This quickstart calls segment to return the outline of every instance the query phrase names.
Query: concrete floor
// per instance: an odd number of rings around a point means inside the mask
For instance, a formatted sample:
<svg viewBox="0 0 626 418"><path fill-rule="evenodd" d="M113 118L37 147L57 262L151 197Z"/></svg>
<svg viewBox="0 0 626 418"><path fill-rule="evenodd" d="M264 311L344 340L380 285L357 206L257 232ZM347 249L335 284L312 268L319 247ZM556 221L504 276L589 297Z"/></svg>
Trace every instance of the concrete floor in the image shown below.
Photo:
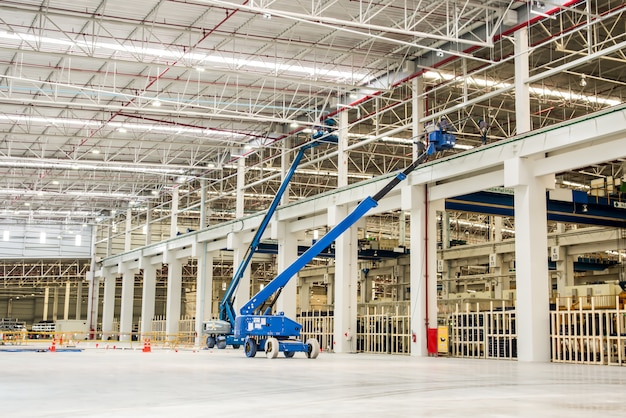
<svg viewBox="0 0 626 418"><path fill-rule="evenodd" d="M299 353L293 358L266 359L263 353L252 359L245 358L242 350L155 350L143 354L140 349L104 349L100 347L78 352L4 352L0 350L0 401L2 417L169 417L356 417L559 417L626 417L626 373L623 367L520 363L508 361L476 360L356 354L348 355L323 353L314 361Z"/></svg>

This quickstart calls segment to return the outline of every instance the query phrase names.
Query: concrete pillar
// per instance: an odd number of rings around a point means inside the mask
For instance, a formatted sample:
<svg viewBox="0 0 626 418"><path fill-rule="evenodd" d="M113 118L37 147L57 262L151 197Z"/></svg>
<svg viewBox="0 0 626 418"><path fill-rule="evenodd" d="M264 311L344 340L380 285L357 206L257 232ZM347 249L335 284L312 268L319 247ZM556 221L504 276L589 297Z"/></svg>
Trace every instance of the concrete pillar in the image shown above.
<svg viewBox="0 0 626 418"><path fill-rule="evenodd" d="M177 187L173 189L172 196L171 212L170 221L170 236L173 237L177 236L178 233L177 218L179 207L179 188Z"/></svg>
<svg viewBox="0 0 626 418"><path fill-rule="evenodd" d="M89 272L88 276L89 280L88 297L88 303L87 322L91 332L92 331L95 332L97 330L99 313L100 301L100 278L94 277L92 272ZM95 334L91 334L90 338Z"/></svg>
<svg viewBox="0 0 626 418"><path fill-rule="evenodd" d="M125 239L125 251L130 251L132 248L132 212L131 208L128 208L126 212L125 227L124 237Z"/></svg>
<svg viewBox="0 0 626 418"><path fill-rule="evenodd" d="M284 180L291 166L292 162L292 157L291 159L292 152L289 152L292 146L293 141L292 138L287 138L282 141L281 169L281 179ZM280 204L283 205L289 203L290 184L287 184L285 191L281 199Z"/></svg>
<svg viewBox="0 0 626 418"><path fill-rule="evenodd" d="M340 353L356 352L357 310L358 262L357 227L354 225L335 240L335 282L334 290L335 294L334 313L334 351ZM335 225L345 218L352 210L346 204L329 209L329 225Z"/></svg>
<svg viewBox="0 0 626 418"><path fill-rule="evenodd" d="M204 321L212 318L212 300L213 278L213 254L207 254L206 249L206 241L202 245L202 250L198 256L197 265L196 292L195 322L196 338L195 344L198 346L203 345L202 336L202 325Z"/></svg>
<svg viewBox="0 0 626 418"><path fill-rule="evenodd" d="M152 324L155 312L156 290L156 279L157 265L151 264L148 260L144 259L142 261L143 277L142 297L141 318L141 322L140 331L142 340L147 338L147 334L152 331Z"/></svg>
<svg viewBox="0 0 626 418"><path fill-rule="evenodd" d="M206 179L203 178L200 180L201 184L200 209L199 229L202 230L207 226L207 202L206 204L207 190Z"/></svg>
<svg viewBox="0 0 626 418"><path fill-rule="evenodd" d="M235 311L238 315L239 310L246 302L250 300L251 294L251 285L250 266L248 266L240 280L235 293L234 303ZM237 270L242 261L245 256L249 243L243 241L241 236L233 233L228 238L229 241L227 247L233 250L233 271Z"/></svg>
<svg viewBox="0 0 626 418"><path fill-rule="evenodd" d="M514 203L516 238L515 242L516 258L515 262L516 270L517 307L516 316L518 339L518 360L526 362L550 362L550 319L549 304L550 278L548 268L547 215L546 188L554 186L554 176L534 177L533 172L533 161L527 158L514 158L504 162L504 187L514 187L515 191Z"/></svg>
<svg viewBox="0 0 626 418"><path fill-rule="evenodd" d="M44 290L43 312L42 320L46 321L48 319L49 299L49 291L50 291L49 287L45 287Z"/></svg>
<svg viewBox="0 0 626 418"><path fill-rule="evenodd" d="M146 220L144 227L145 235L145 245L147 246L151 244L151 240L152 228L151 224L152 222L152 210L153 204L151 200L147 201Z"/></svg>
<svg viewBox="0 0 626 418"><path fill-rule="evenodd" d="M300 280L300 287L299 285L300 293L299 295L300 299L300 312L310 312L311 308L311 282L308 280Z"/></svg>
<svg viewBox="0 0 626 418"><path fill-rule="evenodd" d="M77 287L76 295L75 316L75 320L80 320L82 315L82 282L78 280L77 284L76 289Z"/></svg>
<svg viewBox="0 0 626 418"><path fill-rule="evenodd" d="M424 97L422 95L424 91L424 82L422 76L413 78L411 82L412 96L412 130L414 142L413 149L413 160L417 159L419 152L419 148L417 142L424 139L424 130L423 125L419 123L419 119L425 115L425 108Z"/></svg>
<svg viewBox="0 0 626 418"><path fill-rule="evenodd" d="M71 289L70 285L70 281L67 281L66 284L65 288L64 307L64 314L63 316L64 320L69 320L69 316L70 296Z"/></svg>
<svg viewBox="0 0 626 418"><path fill-rule="evenodd" d="M505 269L503 267L503 258L502 254L495 254L494 264L491 268L491 272L496 276L494 287L493 289L494 293L494 297L497 299L503 299L503 291L510 289L510 281L508 277L502 277Z"/></svg>
<svg viewBox="0 0 626 418"><path fill-rule="evenodd" d="M502 240L503 218L499 216L495 216L493 217L492 218L492 226L493 228L492 233L490 239L496 242L501 242Z"/></svg>
<svg viewBox="0 0 626 418"><path fill-rule="evenodd" d="M59 293L59 288L55 286L53 289L53 295L52 316L52 320L55 320L54 321L58 320L58 313Z"/></svg>
<svg viewBox="0 0 626 418"><path fill-rule="evenodd" d="M567 296L565 291L566 287L574 286L574 263L577 259L576 256L569 255L567 247L559 247L559 259L556 263L557 281L557 291L558 295Z"/></svg>
<svg viewBox="0 0 626 418"><path fill-rule="evenodd" d="M437 239L437 225L438 213L445 211L445 199L427 202L428 216L426 223L427 233L427 239L426 243L428 256L426 259L428 269L428 273L426 277L427 283L426 301L427 305L427 319L426 323L428 328L437 328Z"/></svg>
<svg viewBox="0 0 626 418"><path fill-rule="evenodd" d="M329 309L334 310L335 306L334 307L335 301L335 295L334 291L335 285L335 275L333 272L332 276L329 272L329 279L326 287L327 303Z"/></svg>
<svg viewBox="0 0 626 418"><path fill-rule="evenodd" d="M348 146L348 112L340 112L338 116L338 130L336 131L338 136L338 164L337 168L338 180L338 187L342 187L348 185L348 153L345 151Z"/></svg>
<svg viewBox="0 0 626 418"><path fill-rule="evenodd" d="M167 260L168 262L168 277L167 288L166 311L166 334L168 339L174 339L179 330L179 322L181 315L181 303L182 281L182 263L180 259L176 258L170 253Z"/></svg>
<svg viewBox="0 0 626 418"><path fill-rule="evenodd" d="M360 288L359 303L367 303L371 301L371 278L367 275L360 271Z"/></svg>
<svg viewBox="0 0 626 418"><path fill-rule="evenodd" d="M122 269L122 290L121 297L120 320L120 341L130 341L133 325L133 315L135 274L135 270L126 268Z"/></svg>
<svg viewBox="0 0 626 418"><path fill-rule="evenodd" d="M425 186L406 186L401 189L401 209L410 211L410 240L411 244L410 259L410 301L411 323L412 342L410 352L411 356L427 356L427 352L426 291L427 264L426 255L426 244L425 240L426 234L425 220L427 208L425 203L426 199Z"/></svg>
<svg viewBox="0 0 626 418"><path fill-rule="evenodd" d="M91 245L91 257L89 270L86 274L86 279L89 284L88 293L87 321L90 331L94 332L97 328L99 311L99 301L100 279L95 277L96 265L96 250L95 243L97 239L98 228L100 228L100 225L96 225L92 228ZM94 339L94 334L90 332L90 339Z"/></svg>
<svg viewBox="0 0 626 418"><path fill-rule="evenodd" d="M298 257L298 244L296 235L289 230L289 224L285 222L279 222L276 227L277 231L278 246L277 265L278 274L280 273L292 264ZM283 312L289 318L295 318L297 305L297 285L298 277L293 277L283 289L277 301L276 308L276 312Z"/></svg>
<svg viewBox="0 0 626 418"><path fill-rule="evenodd" d="M112 236L114 221L113 217L109 218L107 232L106 251L106 255L107 257L111 255L112 253Z"/></svg>
<svg viewBox="0 0 626 418"><path fill-rule="evenodd" d="M107 339L109 336L113 335L115 330L113 326L115 305L116 278L114 275L104 276L104 292L103 297L102 320L102 329L103 339Z"/></svg>
<svg viewBox="0 0 626 418"><path fill-rule="evenodd" d="M514 38L514 46L515 58L514 62L515 70L515 81L514 79L515 89L516 129L518 135L527 132L531 130L530 101L529 85L525 81L529 76L529 59L528 28L523 27L515 31Z"/></svg>
<svg viewBox="0 0 626 418"><path fill-rule="evenodd" d="M401 211L399 215L399 245L404 246L406 246L406 213L405 211Z"/></svg>
<svg viewBox="0 0 626 418"><path fill-rule="evenodd" d="M244 216L245 202L245 193L244 195L245 187L245 158L242 157L237 160L237 178L236 176L237 184L235 216L236 218L240 218Z"/></svg>
<svg viewBox="0 0 626 418"><path fill-rule="evenodd" d="M442 249L449 249L450 247L451 236L450 231L450 218L449 213L444 211L442 215L441 214L442 220L441 224L442 232Z"/></svg>

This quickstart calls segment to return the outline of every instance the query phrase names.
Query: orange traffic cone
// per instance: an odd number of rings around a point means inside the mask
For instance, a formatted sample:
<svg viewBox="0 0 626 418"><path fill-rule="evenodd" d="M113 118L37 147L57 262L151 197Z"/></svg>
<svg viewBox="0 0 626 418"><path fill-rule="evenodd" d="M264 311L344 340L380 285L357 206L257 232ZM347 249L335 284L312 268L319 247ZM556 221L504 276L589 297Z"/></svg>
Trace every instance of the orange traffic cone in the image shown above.
<svg viewBox="0 0 626 418"><path fill-rule="evenodd" d="M53 338L52 345L50 348L50 352L56 352L56 340L57 339Z"/></svg>
<svg viewBox="0 0 626 418"><path fill-rule="evenodd" d="M142 351L142 352L147 353L147 352L151 352L151 344L149 339L145 339L144 341L144 345Z"/></svg>

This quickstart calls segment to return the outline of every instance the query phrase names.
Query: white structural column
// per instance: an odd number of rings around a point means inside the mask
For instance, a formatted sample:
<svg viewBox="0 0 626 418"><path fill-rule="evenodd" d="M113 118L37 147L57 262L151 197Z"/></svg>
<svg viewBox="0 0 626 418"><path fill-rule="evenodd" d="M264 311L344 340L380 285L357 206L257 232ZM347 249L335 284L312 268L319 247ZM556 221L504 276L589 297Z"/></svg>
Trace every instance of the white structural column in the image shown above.
<svg viewBox="0 0 626 418"><path fill-rule="evenodd" d="M426 274L427 270L426 249L426 238L425 218L427 209L425 204L426 194L424 186L406 186L401 189L401 208L410 212L410 287L410 302L412 342L410 352L411 356L424 356L428 354L427 350L426 295Z"/></svg>
<svg viewBox="0 0 626 418"><path fill-rule="evenodd" d="M281 178L283 182L290 168L294 157L293 153L289 151L292 143L292 138L286 138L282 144L281 167ZM290 184L287 184L283 195L281 198L280 204L283 205L289 203Z"/></svg>
<svg viewBox="0 0 626 418"><path fill-rule="evenodd" d="M243 217L244 213L245 205L245 196L244 192L245 182L245 158L242 157L237 160L237 185L236 198L235 217L238 218Z"/></svg>
<svg viewBox="0 0 626 418"><path fill-rule="evenodd" d="M76 321L81 319L82 307L82 295L82 282L80 281L79 280L76 286L76 298L75 313L75 317Z"/></svg>
<svg viewBox="0 0 626 418"><path fill-rule="evenodd" d="M516 125L517 135L531 130L530 99L529 86L526 82L529 75L529 59L528 30L525 26L515 31L515 82L515 89Z"/></svg>
<svg viewBox="0 0 626 418"><path fill-rule="evenodd" d="M276 225L278 245L277 266L278 273L282 272L296 260L298 256L297 252L298 246L297 237L289 229L289 224L286 222L281 222ZM288 318L295 318L297 305L297 277L293 277L283 289L277 301L276 308L277 312L283 312Z"/></svg>
<svg viewBox="0 0 626 418"><path fill-rule="evenodd" d="M94 337L94 333L97 327L99 311L100 278L95 276L96 266L96 252L95 245L98 229L102 226L95 226L92 228L91 245L91 257L90 268L86 275L86 278L89 284L88 293L88 304L87 321L90 331L90 340ZM77 312L77 320L78 318L78 310Z"/></svg>
<svg viewBox="0 0 626 418"><path fill-rule="evenodd" d="M142 264L143 276L142 299L141 318L141 323L140 327L141 339L146 338L146 335L152 331L152 323L155 311L156 291L156 279L157 265L151 263L145 258L141 260Z"/></svg>
<svg viewBox="0 0 626 418"><path fill-rule="evenodd" d="M130 251L132 247L132 209L128 208L126 212L125 227L124 237L125 239L125 251Z"/></svg>
<svg viewBox="0 0 626 418"><path fill-rule="evenodd" d="M348 112L341 112L338 116L338 128L337 132L338 138L338 163L337 167L338 175L338 187L342 187L348 185L348 154L346 150L348 146Z"/></svg>
<svg viewBox="0 0 626 418"><path fill-rule="evenodd" d="M301 312L309 312L311 309L311 281L307 279L303 279L305 280L300 280L299 284L300 290L300 306Z"/></svg>
<svg viewBox="0 0 626 418"><path fill-rule="evenodd" d="M44 320L44 321L48 319L49 299L49 291L50 291L49 287L45 287L44 290L43 312L42 320Z"/></svg>
<svg viewBox="0 0 626 418"><path fill-rule="evenodd" d="M102 327L103 339L106 339L114 333L113 323L114 317L116 282L116 276L107 270L103 271L104 277L103 307L102 312Z"/></svg>
<svg viewBox="0 0 626 418"><path fill-rule="evenodd" d="M120 319L119 325L120 327L120 341L130 341L131 339L133 315L134 294L135 274L136 270L128 268L123 268L121 272L122 274L122 287L121 296Z"/></svg>
<svg viewBox="0 0 626 418"><path fill-rule="evenodd" d="M151 240L152 230L151 226L152 222L152 210L153 204L151 200L148 200L147 205L146 215L146 219L144 227L145 239L145 245L147 246L151 244Z"/></svg>
<svg viewBox="0 0 626 418"><path fill-rule="evenodd" d="M514 204L516 237L515 242L516 293L517 297L516 310L516 318L518 337L518 360L529 362L550 362L550 327L549 296L550 284L548 268L547 215L546 190L548 186L554 187L554 175L535 177L533 173L533 160L517 158L505 161L504 187L514 187L515 193Z"/></svg>
<svg viewBox="0 0 626 418"><path fill-rule="evenodd" d="M71 290L70 283L69 279L66 283L65 289L64 306L64 312L63 319L65 320L69 320L70 295Z"/></svg>
<svg viewBox="0 0 626 418"><path fill-rule="evenodd" d="M234 305L236 312L251 298L251 269L249 265L243 273L235 293ZM242 261L245 256L249 242L244 242L241 236L236 234L229 234L227 241L227 247L233 250L233 271L237 270Z"/></svg>
<svg viewBox="0 0 626 418"><path fill-rule="evenodd" d="M114 217L110 217L107 229L106 253L107 257L111 255L112 253L112 237L114 225ZM94 244L94 241L92 241L92 248Z"/></svg>
<svg viewBox="0 0 626 418"><path fill-rule="evenodd" d="M419 123L419 119L425 115L425 109L424 98L419 95L423 95L424 85L423 77L421 75L420 77L416 77L411 81L412 95L412 131L414 139L413 152L413 159L415 160L419 154L419 148L417 142L422 140L424 132L423 125Z"/></svg>
<svg viewBox="0 0 626 418"><path fill-rule="evenodd" d="M277 273L280 273L292 264L298 257L297 249L298 245L297 235L291 232L287 222L278 222L274 216L274 222L272 223L271 234L272 239L276 239L278 243L277 268ZM283 312L288 318L295 318L297 309L297 293L298 277L293 277L282 290L276 304L276 308L277 312ZM288 143L284 140L283 147L283 152L281 160L281 164L282 178L284 179L291 165L290 154L287 147ZM288 184L283 195L280 203L283 205L289 203L289 186Z"/></svg>
<svg viewBox="0 0 626 418"><path fill-rule="evenodd" d="M494 216L493 218L492 227L493 225L493 230L491 235L489 239L494 241L497 242L502 242L503 218L499 216Z"/></svg>
<svg viewBox="0 0 626 418"><path fill-rule="evenodd" d="M347 353L356 351L357 294L358 270L358 258L356 224L340 236L335 242L335 271L333 284L334 296L334 344L333 351L341 353ZM338 133L338 188L348 184L348 154L346 150L348 143L347 129L348 125L348 115L346 111L339 114ZM349 206L337 206L329 209L328 214L328 226L335 226L350 213Z"/></svg>
<svg viewBox="0 0 626 418"><path fill-rule="evenodd" d="M178 232L177 218L179 207L179 188L177 187L173 189L172 194L171 214L170 219L170 236L173 237L177 236Z"/></svg>
<svg viewBox="0 0 626 418"><path fill-rule="evenodd" d="M245 201L244 191L245 183L245 158L238 158L236 205L235 214L236 218L243 217L244 213ZM234 302L236 311L250 299L251 291L250 268L248 267L243 274L235 293L235 298ZM233 249L233 271L236 271L238 267L245 255L248 243L243 241L242 237L233 233L228 236L227 243L228 248Z"/></svg>
<svg viewBox="0 0 626 418"><path fill-rule="evenodd" d="M432 201L428 201L428 187L426 187L427 212L426 227L426 266L427 268L425 277L426 287L426 295L425 306L426 316L425 321L427 329L437 329L438 322L437 321L437 228L438 212L445 212L445 200L443 199ZM435 344L434 348L436 351L436 341L430 341Z"/></svg>
<svg viewBox="0 0 626 418"><path fill-rule="evenodd" d="M335 240L334 309L334 351L340 353L356 352L357 298L358 270L357 227L354 225ZM345 205L329 208L329 225L336 225L348 215L352 209Z"/></svg>
<svg viewBox="0 0 626 418"><path fill-rule="evenodd" d="M195 343L197 346L202 345L202 327L203 321L212 318L212 300L213 278L213 253L207 253L206 248L206 241L201 244L202 251L200 251L197 262L196 293L195 320L196 339Z"/></svg>
<svg viewBox="0 0 626 418"><path fill-rule="evenodd" d="M180 259L176 258L173 254L169 254L167 261L168 265L168 279L167 288L166 311L166 334L168 339L173 339L179 330L179 322L181 314L181 302L182 280L182 263Z"/></svg>
<svg viewBox="0 0 626 418"><path fill-rule="evenodd" d="M59 287L54 287L53 289L53 293L52 320L56 321L58 318L58 312L59 292Z"/></svg>
<svg viewBox="0 0 626 418"><path fill-rule="evenodd" d="M100 303L99 305L100 297L100 277L94 277L92 273L89 271L90 280L89 278L88 299L88 305L87 322L89 326L90 332L94 332L97 328ZM92 338L93 334L91 334L90 339Z"/></svg>

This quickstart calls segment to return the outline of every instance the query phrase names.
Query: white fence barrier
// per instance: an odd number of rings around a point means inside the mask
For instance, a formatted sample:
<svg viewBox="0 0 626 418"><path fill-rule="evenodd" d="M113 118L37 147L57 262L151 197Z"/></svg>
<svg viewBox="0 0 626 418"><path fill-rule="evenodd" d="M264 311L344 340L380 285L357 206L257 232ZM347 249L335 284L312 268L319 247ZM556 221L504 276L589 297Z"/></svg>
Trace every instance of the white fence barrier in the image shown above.
<svg viewBox="0 0 626 418"><path fill-rule="evenodd" d="M613 306L613 309L597 309L595 298L581 297L577 300L557 299L557 309L551 313L551 326L552 360L556 362L594 364L626 365L626 310L620 308L619 300L617 295L610 304L603 300L600 307Z"/></svg>
<svg viewBox="0 0 626 418"><path fill-rule="evenodd" d="M488 311L478 311L478 305L465 304L465 310L461 311L458 304L454 313L449 313L445 318L445 322L449 325L449 333L450 355L455 357L472 358L507 359L517 358L517 337L515 323L515 311L503 306L495 308L492 302Z"/></svg>

